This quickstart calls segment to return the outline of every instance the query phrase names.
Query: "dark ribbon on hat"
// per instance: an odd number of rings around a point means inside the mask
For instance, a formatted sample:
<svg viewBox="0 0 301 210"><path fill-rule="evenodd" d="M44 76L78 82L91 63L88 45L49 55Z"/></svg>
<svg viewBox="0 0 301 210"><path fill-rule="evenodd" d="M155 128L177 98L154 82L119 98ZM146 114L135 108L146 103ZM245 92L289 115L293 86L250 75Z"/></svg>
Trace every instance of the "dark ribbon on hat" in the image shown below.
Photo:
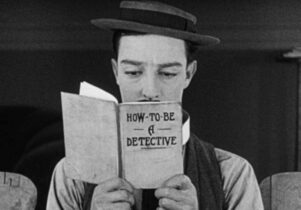
<svg viewBox="0 0 301 210"><path fill-rule="evenodd" d="M121 20L134 21L139 23L162 27L174 29L191 32L195 33L196 31L195 25L194 25L192 21L189 20L179 16L158 12L145 10L122 8L120 11L120 18Z"/></svg>

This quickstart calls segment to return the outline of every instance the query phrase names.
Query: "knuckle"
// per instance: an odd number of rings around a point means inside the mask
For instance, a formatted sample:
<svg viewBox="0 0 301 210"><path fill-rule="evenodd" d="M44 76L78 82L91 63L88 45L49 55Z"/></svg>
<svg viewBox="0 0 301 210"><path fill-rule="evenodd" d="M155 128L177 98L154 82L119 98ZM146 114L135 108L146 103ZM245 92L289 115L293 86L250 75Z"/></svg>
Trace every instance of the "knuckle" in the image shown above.
<svg viewBox="0 0 301 210"><path fill-rule="evenodd" d="M128 192L124 190L120 190L120 195L121 199L125 200L129 200L129 196L130 197Z"/></svg>
<svg viewBox="0 0 301 210"><path fill-rule="evenodd" d="M168 205L169 201L168 203L168 199L164 198L163 198L159 200L159 205L162 206Z"/></svg>
<svg viewBox="0 0 301 210"><path fill-rule="evenodd" d="M181 207L183 208L181 209L186 210L191 210L190 206L186 205L185 205Z"/></svg>
<svg viewBox="0 0 301 210"><path fill-rule="evenodd" d="M116 178L116 184L119 186L123 185L123 180L120 178Z"/></svg>
<svg viewBox="0 0 301 210"><path fill-rule="evenodd" d="M103 186L104 185L101 184L97 185L94 189L93 194L97 194L102 193L103 189Z"/></svg>
<svg viewBox="0 0 301 210"><path fill-rule="evenodd" d="M188 204L183 204L182 206L181 204L181 209L184 210L193 210L194 209L193 206L192 206Z"/></svg>
<svg viewBox="0 0 301 210"><path fill-rule="evenodd" d="M124 207L125 210L130 210L131 209L131 205L128 203L126 203Z"/></svg>
<svg viewBox="0 0 301 210"><path fill-rule="evenodd" d="M182 180L186 183L191 183L191 181L189 177L185 175L182 175Z"/></svg>
<svg viewBox="0 0 301 210"><path fill-rule="evenodd" d="M104 199L103 197L104 197L102 193L98 192L96 192L94 191L92 198L92 202L98 203L102 203Z"/></svg>
<svg viewBox="0 0 301 210"><path fill-rule="evenodd" d="M132 205L136 204L135 203L135 200L133 195L130 195L129 200L129 201L131 204Z"/></svg>
<svg viewBox="0 0 301 210"><path fill-rule="evenodd" d="M165 190L164 188L162 194L167 197L171 194L170 189L169 188L165 188Z"/></svg>
<svg viewBox="0 0 301 210"><path fill-rule="evenodd" d="M106 206L102 201L98 200L92 200L91 209L94 210L102 210L108 208Z"/></svg>
<svg viewBox="0 0 301 210"><path fill-rule="evenodd" d="M131 208L130 204L128 203L123 203L117 207L118 210L130 210ZM116 206L115 206L114 210L116 210Z"/></svg>

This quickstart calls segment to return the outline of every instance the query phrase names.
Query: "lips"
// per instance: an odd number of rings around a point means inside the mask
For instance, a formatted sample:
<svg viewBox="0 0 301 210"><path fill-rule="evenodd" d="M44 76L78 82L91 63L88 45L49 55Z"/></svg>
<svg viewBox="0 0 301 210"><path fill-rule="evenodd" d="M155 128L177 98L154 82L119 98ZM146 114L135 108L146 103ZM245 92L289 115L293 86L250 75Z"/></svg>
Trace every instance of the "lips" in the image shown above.
<svg viewBox="0 0 301 210"><path fill-rule="evenodd" d="M144 99L140 100L137 102L160 102L160 100Z"/></svg>

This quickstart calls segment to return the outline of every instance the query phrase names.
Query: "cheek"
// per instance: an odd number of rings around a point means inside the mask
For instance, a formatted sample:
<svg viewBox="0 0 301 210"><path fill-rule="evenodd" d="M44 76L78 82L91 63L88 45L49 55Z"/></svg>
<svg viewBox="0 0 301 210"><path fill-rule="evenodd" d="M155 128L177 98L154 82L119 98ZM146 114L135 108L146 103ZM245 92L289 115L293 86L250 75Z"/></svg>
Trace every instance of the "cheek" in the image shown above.
<svg viewBox="0 0 301 210"><path fill-rule="evenodd" d="M135 101L135 100L137 97L138 89L134 86L136 85L124 83L121 81L120 80L119 87L123 102L128 102Z"/></svg>
<svg viewBox="0 0 301 210"><path fill-rule="evenodd" d="M182 84L177 84L175 85L169 86L165 88L164 89L164 95L166 99L166 100L175 101L181 101L182 99L183 92L184 88Z"/></svg>

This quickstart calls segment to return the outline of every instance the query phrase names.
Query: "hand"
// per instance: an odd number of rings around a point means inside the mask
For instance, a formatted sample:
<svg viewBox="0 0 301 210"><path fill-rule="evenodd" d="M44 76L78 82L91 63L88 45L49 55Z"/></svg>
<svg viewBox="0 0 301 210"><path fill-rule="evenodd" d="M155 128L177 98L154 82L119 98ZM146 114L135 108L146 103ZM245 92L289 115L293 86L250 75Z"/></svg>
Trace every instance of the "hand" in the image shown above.
<svg viewBox="0 0 301 210"><path fill-rule="evenodd" d="M91 210L130 210L134 204L135 203L133 194L134 190L131 184L125 180L120 178L112 178L97 185L94 190L91 203Z"/></svg>
<svg viewBox="0 0 301 210"><path fill-rule="evenodd" d="M198 210L198 202L197 193L195 188L190 179L185 175L180 174L182 175L176 175L172 177L163 183L163 185L155 191L155 195L159 200L159 206L156 210Z"/></svg>

